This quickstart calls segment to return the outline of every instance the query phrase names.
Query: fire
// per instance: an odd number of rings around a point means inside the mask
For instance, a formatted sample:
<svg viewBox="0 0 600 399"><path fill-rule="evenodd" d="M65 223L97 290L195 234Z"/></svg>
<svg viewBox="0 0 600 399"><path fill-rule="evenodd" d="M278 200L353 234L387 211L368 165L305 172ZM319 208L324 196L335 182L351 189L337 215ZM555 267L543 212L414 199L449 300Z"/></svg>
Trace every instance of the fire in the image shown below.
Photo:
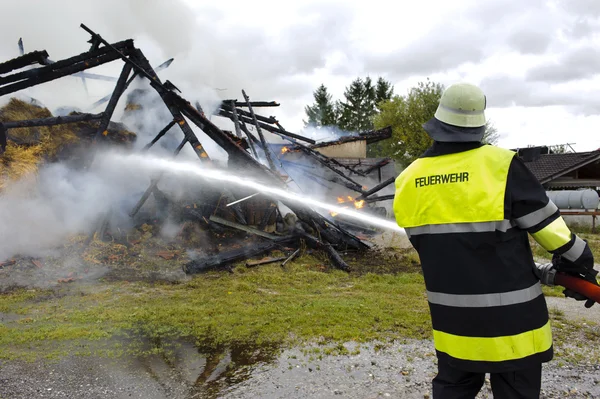
<svg viewBox="0 0 600 399"><path fill-rule="evenodd" d="M346 200L342 197L337 197L337 202L340 203L344 203L345 201Z"/></svg>
<svg viewBox="0 0 600 399"><path fill-rule="evenodd" d="M333 217L337 216L338 214L337 212L331 211L330 210L330 215Z"/></svg>
<svg viewBox="0 0 600 399"><path fill-rule="evenodd" d="M287 147L283 147L281 150L281 154L284 154L290 151L291 150Z"/></svg>
<svg viewBox="0 0 600 399"><path fill-rule="evenodd" d="M348 201L352 202L353 200L354 202L354 198L350 196L347 196Z"/></svg>
<svg viewBox="0 0 600 399"><path fill-rule="evenodd" d="M356 209L360 209L364 207L365 203L365 200L359 200L361 201L356 201L355 200L354 205Z"/></svg>

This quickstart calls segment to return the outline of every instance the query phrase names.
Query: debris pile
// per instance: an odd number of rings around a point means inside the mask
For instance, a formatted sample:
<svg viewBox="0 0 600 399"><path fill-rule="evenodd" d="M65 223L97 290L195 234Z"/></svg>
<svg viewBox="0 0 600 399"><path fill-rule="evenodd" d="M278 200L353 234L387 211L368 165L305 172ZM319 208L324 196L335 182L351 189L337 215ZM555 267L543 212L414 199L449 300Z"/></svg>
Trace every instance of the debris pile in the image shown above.
<svg viewBox="0 0 600 399"><path fill-rule="evenodd" d="M224 99L213 115L229 119L233 124L233 132L220 129L205 113L199 103L192 104L179 94L179 90L171 81L162 82L156 71L168 67L172 59L154 69L132 40L110 43L82 23L82 28L91 35L89 51L60 61L50 61L46 51L34 51L0 64L0 97L66 76L95 78L99 76L84 71L106 63L121 61L123 66L112 93L94 104L91 109L106 103L105 110L97 114L71 112L55 116L41 106L12 98L0 113L0 187L35 171L42 162L75 162L83 168L93 162L94 152L89 149L113 144L130 150L139 138L139 129L146 129L138 115L145 111L140 99L148 91L155 93L168 117L161 126L152 126L157 135L139 150L148 153L158 143L171 150L175 157L188 145L202 164L215 162L194 131L198 128L227 154L227 167L234 172L273 186L312 194L318 190L323 198L378 215L385 215L385 208L372 205L391 197L373 195L392 184L393 178L384 179L381 171L391 163L389 159L366 160L366 145L392 136L390 128L341 137L324 142L287 131L276 118L260 115L254 110L280 106L276 101L252 101L243 89L241 99ZM234 262L246 261L248 267L277 262L283 266L299 254L302 246L325 253L333 265L344 270L350 270L340 253L364 251L372 246L363 239L373 229L366 225L340 218L333 214L322 214L304 205L235 187L201 187L176 197L162 187L161 176L155 176L128 213L133 225L131 232L113 228L110 213L105 215L89 237L81 242L87 246L83 254L90 262L106 264L127 259L148 249L140 246L152 228L168 222L176 225L178 230L174 235L179 241L171 247L152 249L154 255L164 260L181 262L182 269L189 274L217 268L226 268ZM111 122L118 102L135 80L137 88L128 94L125 115L132 132L125 125ZM265 255L276 249L280 255L253 261L248 258ZM178 128L182 136L172 145L164 145L168 141L172 142ZM267 139L267 132L277 137L278 143ZM153 207L145 205L150 199Z"/></svg>

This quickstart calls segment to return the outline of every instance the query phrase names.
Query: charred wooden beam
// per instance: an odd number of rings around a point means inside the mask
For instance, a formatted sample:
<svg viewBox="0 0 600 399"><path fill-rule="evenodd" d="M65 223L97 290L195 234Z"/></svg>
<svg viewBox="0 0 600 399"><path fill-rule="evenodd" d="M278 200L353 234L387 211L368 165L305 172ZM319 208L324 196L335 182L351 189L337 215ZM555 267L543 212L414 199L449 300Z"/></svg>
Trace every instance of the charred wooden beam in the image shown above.
<svg viewBox="0 0 600 399"><path fill-rule="evenodd" d="M0 96L66 76L110 62L119 58L119 55L104 47L95 51L84 53L78 56L56 62L43 67L25 71L0 78ZM124 54L128 54L134 48L132 39L112 45L116 48L120 49ZM8 83L15 82L11 84Z"/></svg>
<svg viewBox="0 0 600 399"><path fill-rule="evenodd" d="M251 104L249 98L244 90L241 91L248 107L258 134L263 147L266 158L268 163L271 170L276 170L276 168L271 155L271 151L269 147L266 142L265 138L259 125L259 123L254 112Z"/></svg>
<svg viewBox="0 0 600 399"><path fill-rule="evenodd" d="M248 139L248 144L255 158L258 159L258 155L254 146L254 141L255 137L249 133L244 123L243 127L245 128L243 130L246 135ZM242 137L240 122L238 118L236 108L232 106L232 113L235 130L238 137Z"/></svg>
<svg viewBox="0 0 600 399"><path fill-rule="evenodd" d="M324 250L328 254L331 261L335 267L345 271L351 271L350 266L346 263L332 246L328 243L326 243L307 233L296 228L296 234L303 238L308 246L315 249Z"/></svg>
<svg viewBox="0 0 600 399"><path fill-rule="evenodd" d="M184 264L182 268L186 274L194 274L229 266L233 263L238 261L263 254L279 247L280 245L297 240L295 237L284 237L274 241L266 241L255 243L249 243L245 247L223 252L217 255L203 257Z"/></svg>
<svg viewBox="0 0 600 399"><path fill-rule="evenodd" d="M300 252L300 248L297 249L297 250L293 252L290 256L286 258L284 262L282 262L280 266L283 267L285 267L285 265L294 259Z"/></svg>
<svg viewBox="0 0 600 399"><path fill-rule="evenodd" d="M288 131L266 124L259 122L259 126L263 129L280 136L285 138L289 137L312 144L316 144L316 141ZM218 115L232 119L232 113L226 110L222 109L218 111ZM239 115L239 120L247 123L254 124L254 122L251 118Z"/></svg>
<svg viewBox="0 0 600 399"><path fill-rule="evenodd" d="M94 140L98 140L103 136L108 136L108 131L107 129L117 104L121 96L126 89L126 85L128 77L132 70L132 66L129 64L125 64L122 70L114 90L112 94L108 104L105 110L96 134Z"/></svg>
<svg viewBox="0 0 600 399"><path fill-rule="evenodd" d="M393 200L395 196L394 194L390 194L390 195L379 196L371 197L364 199L366 203L372 203L380 201L389 200Z"/></svg>
<svg viewBox="0 0 600 399"><path fill-rule="evenodd" d="M260 231L261 230L264 230L266 227L269 221L273 215L273 213L277 211L277 206L275 203L271 203L268 210L264 213L263 217L258 227Z"/></svg>
<svg viewBox="0 0 600 399"><path fill-rule="evenodd" d="M249 103L254 107L276 107L280 106L280 104L274 101L269 102L261 101L256 101ZM247 106L247 102L239 102L235 99L228 99L223 101L229 104L233 102L234 106L237 107L245 107Z"/></svg>
<svg viewBox="0 0 600 399"><path fill-rule="evenodd" d="M247 117L252 118L252 113L247 111L242 110L235 107L232 107L231 103L227 103L224 102L221 104L221 108L229 112L233 112L235 110L238 115L246 116ZM271 124L273 124L277 123L277 120L273 117L266 117L256 114L255 115L256 119L259 121Z"/></svg>
<svg viewBox="0 0 600 399"><path fill-rule="evenodd" d="M5 127L1 124L0 125L0 155L6 151L7 141L7 132Z"/></svg>
<svg viewBox="0 0 600 399"><path fill-rule="evenodd" d="M379 169L388 164L391 162L391 158L386 158L381 161L363 170L362 172L364 175L368 175L370 173L374 170Z"/></svg>
<svg viewBox="0 0 600 399"><path fill-rule="evenodd" d="M144 55L139 49L135 49L131 57L134 61L132 66L142 69L138 72L144 76L149 76L151 85L157 92L167 107L173 117L177 122L183 133L187 142L191 145L198 158L203 162L208 162L210 159L204 148L191 128L185 119L183 114L171 95L172 91L166 88L167 85L173 86L168 81L163 85L157 75ZM193 107L190 103L186 103L198 113L200 112ZM224 136L228 136L221 132Z"/></svg>
<svg viewBox="0 0 600 399"><path fill-rule="evenodd" d="M278 257L274 258L272 257L270 258L266 258L256 261L247 261L245 264L246 267L249 268L255 267L261 265L269 264L278 262L286 259L288 257Z"/></svg>
<svg viewBox="0 0 600 399"><path fill-rule="evenodd" d="M79 114L73 115L44 118L26 120L6 122L0 123L7 129L28 127L43 126L50 126L62 124L73 123L85 121L89 121L102 119L104 115L103 113L97 114L89 114Z"/></svg>
<svg viewBox="0 0 600 399"><path fill-rule="evenodd" d="M364 192L364 194L363 194L357 198L358 200L363 199L381 190L386 187L395 182L396 177L390 177L389 179Z"/></svg>
<svg viewBox="0 0 600 399"><path fill-rule="evenodd" d="M30 65L37 64L46 65L48 57L48 53L44 50L40 51L34 51L15 58L2 63L0 63L0 74L5 74L14 70L22 68Z"/></svg>
<svg viewBox="0 0 600 399"><path fill-rule="evenodd" d="M280 238L280 237L265 232L249 226L244 225L229 221L214 215L211 215L209 219L211 221L222 225L240 230L250 234L253 234L265 238L272 240L276 240Z"/></svg>
<svg viewBox="0 0 600 399"><path fill-rule="evenodd" d="M156 135L154 139L143 148L142 151L148 150L150 148L163 136L175 125L176 122L177 121L173 120L168 124Z"/></svg>
<svg viewBox="0 0 600 399"><path fill-rule="evenodd" d="M234 200L234 201L226 206L231 207L231 210L232 208L234 214L239 222L243 224L247 224L246 218L245 218L240 205L239 202L235 201L235 198L233 194L229 189L225 188L223 190L223 197L228 201Z"/></svg>

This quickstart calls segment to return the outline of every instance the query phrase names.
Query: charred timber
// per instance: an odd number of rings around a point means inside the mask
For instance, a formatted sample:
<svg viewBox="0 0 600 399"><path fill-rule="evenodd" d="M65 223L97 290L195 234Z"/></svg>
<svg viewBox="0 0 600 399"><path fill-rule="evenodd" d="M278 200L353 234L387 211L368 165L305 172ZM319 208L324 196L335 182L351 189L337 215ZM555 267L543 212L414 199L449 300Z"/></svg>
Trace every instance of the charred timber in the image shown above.
<svg viewBox="0 0 600 399"><path fill-rule="evenodd" d="M0 64L0 74L5 74L14 70L22 68L30 65L37 64L46 65L48 61L48 53L44 50L40 51L36 51L22 55L22 56L12 59Z"/></svg>
<svg viewBox="0 0 600 399"><path fill-rule="evenodd" d="M331 261L335 267L339 269L347 272L351 270L349 265L345 262L333 247L328 243L326 243L307 233L303 231L296 229L296 234L303 238L308 246L315 249L324 250L328 254Z"/></svg>
<svg viewBox="0 0 600 399"><path fill-rule="evenodd" d="M251 104L249 98L244 90L241 90L250 112L254 126L255 126L261 142L262 144L267 161L271 170L275 171L276 168L271 155L271 151L269 147L266 142L265 138L259 125L259 123L254 112Z"/></svg>
<svg viewBox="0 0 600 399"><path fill-rule="evenodd" d="M125 64L122 70L114 90L112 94L108 104L105 110L96 134L95 136L95 140L99 139L103 136L108 136L108 131L107 129L117 104L121 96L126 89L127 80L132 70L132 66L129 64Z"/></svg>
<svg viewBox="0 0 600 399"><path fill-rule="evenodd" d="M92 52L84 53L74 57L56 62L47 66L25 71L0 78L0 96L66 76L110 62L120 58L118 54L105 47L103 47ZM112 45L127 54L134 49L132 39ZM12 81L17 83L10 84Z"/></svg>
<svg viewBox="0 0 600 399"><path fill-rule="evenodd" d="M177 121L173 120L163 128L155 137L152 141L145 146L142 150L145 151L152 147L158 140L162 137L175 125L176 122Z"/></svg>
<svg viewBox="0 0 600 399"><path fill-rule="evenodd" d="M284 130L270 125L259 122L259 126L263 129L280 136L285 136L289 137L312 144L316 144L316 141ZM222 109L217 113L221 116L226 117L232 119L233 117L232 112ZM251 118L239 115L239 120L250 124L254 124L254 122Z"/></svg>
<svg viewBox="0 0 600 399"><path fill-rule="evenodd" d="M300 248L297 249L297 250L293 252L290 256L286 258L284 262L282 262L280 266L282 267L286 267L284 266L291 261L297 256L298 256L300 252Z"/></svg>
<svg viewBox="0 0 600 399"><path fill-rule="evenodd" d="M390 195L379 196L367 198L366 197L365 202L370 203L387 200L393 200L395 196L394 194L390 194Z"/></svg>
<svg viewBox="0 0 600 399"><path fill-rule="evenodd" d="M235 108L235 107L232 108L230 104L224 103L222 103L220 107L228 112L233 112L234 109L238 115L246 116L247 117L252 118L252 114L250 112ZM273 117L266 117L256 114L255 115L257 120L263 122L271 124L273 124L277 123L277 120Z"/></svg>
<svg viewBox="0 0 600 399"><path fill-rule="evenodd" d="M356 199L360 199L359 200L369 196L381 190L386 187L395 182L396 177L392 177L387 180L364 192L365 193Z"/></svg>
<svg viewBox="0 0 600 399"><path fill-rule="evenodd" d="M256 235L265 238L272 240L276 240L282 237L280 237L273 235L249 226L244 225L229 221L214 215L210 215L212 216L208 219L212 222L220 224L224 226L230 227L247 233Z"/></svg>
<svg viewBox="0 0 600 399"><path fill-rule="evenodd" d="M390 163L391 159L392 158L386 158L381 161L367 168L362 171L363 174L367 175L373 171L374 170L379 169L386 165Z"/></svg>
<svg viewBox="0 0 600 399"><path fill-rule="evenodd" d="M390 138L392 134L392 131L390 126L384 128L361 133L353 135L344 136L336 140L318 143L311 148L316 148L323 147L351 142L358 141L366 140L368 145L369 144L385 139Z"/></svg>
<svg viewBox="0 0 600 399"><path fill-rule="evenodd" d="M87 121L98 120L102 118L104 114L103 113L97 114L89 114L81 114L35 119L7 122L1 123L6 129L17 128L29 127L44 126L50 126L62 124L73 123Z"/></svg>
<svg viewBox="0 0 600 399"><path fill-rule="evenodd" d="M281 105L280 104L274 101L269 102L261 101L254 101L249 103L254 107L278 107ZM237 107L247 107L247 102L239 102L235 99L228 99L223 101L228 104L229 104L233 102L234 106Z"/></svg>
<svg viewBox="0 0 600 399"><path fill-rule="evenodd" d="M163 85L157 75L144 55L139 49L135 49L132 56L132 67L139 71L137 72L144 76L149 77L151 86L155 89L167 107L173 117L177 122L185 137L185 139L192 147L197 156L203 163L211 160L193 131L186 121L179 106L175 103L174 98L170 95L174 93L166 88L168 81ZM188 102L188 106L192 108L197 114L201 113ZM223 136L230 138L222 132L221 132Z"/></svg>
<svg viewBox="0 0 600 399"><path fill-rule="evenodd" d="M250 243L245 247L224 252L217 255L204 257L194 260L183 265L183 271L187 274L192 274L201 273L207 271L226 267L235 262L266 253L277 248L281 245L297 240L295 237L284 237L274 241L270 241L255 243Z"/></svg>
<svg viewBox="0 0 600 399"><path fill-rule="evenodd" d="M269 264L278 262L287 259L287 257L278 257L274 258L269 258L263 259L256 261L247 261L245 264L246 267L249 268L255 267L261 265Z"/></svg>

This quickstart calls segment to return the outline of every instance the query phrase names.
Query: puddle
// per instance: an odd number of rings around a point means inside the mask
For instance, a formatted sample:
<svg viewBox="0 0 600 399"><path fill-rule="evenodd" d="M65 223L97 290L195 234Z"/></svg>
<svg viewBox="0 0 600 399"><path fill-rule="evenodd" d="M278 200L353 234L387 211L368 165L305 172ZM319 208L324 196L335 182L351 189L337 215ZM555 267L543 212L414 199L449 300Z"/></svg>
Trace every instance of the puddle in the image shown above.
<svg viewBox="0 0 600 399"><path fill-rule="evenodd" d="M197 346L183 339L174 340L154 340L147 342L157 354L140 356L136 360L137 365L160 385L178 383L187 386L189 397L201 399L211 399L216 398L231 387L249 379L258 368L276 361L281 353L280 347L274 344L266 345L234 344L223 348L207 350Z"/></svg>

